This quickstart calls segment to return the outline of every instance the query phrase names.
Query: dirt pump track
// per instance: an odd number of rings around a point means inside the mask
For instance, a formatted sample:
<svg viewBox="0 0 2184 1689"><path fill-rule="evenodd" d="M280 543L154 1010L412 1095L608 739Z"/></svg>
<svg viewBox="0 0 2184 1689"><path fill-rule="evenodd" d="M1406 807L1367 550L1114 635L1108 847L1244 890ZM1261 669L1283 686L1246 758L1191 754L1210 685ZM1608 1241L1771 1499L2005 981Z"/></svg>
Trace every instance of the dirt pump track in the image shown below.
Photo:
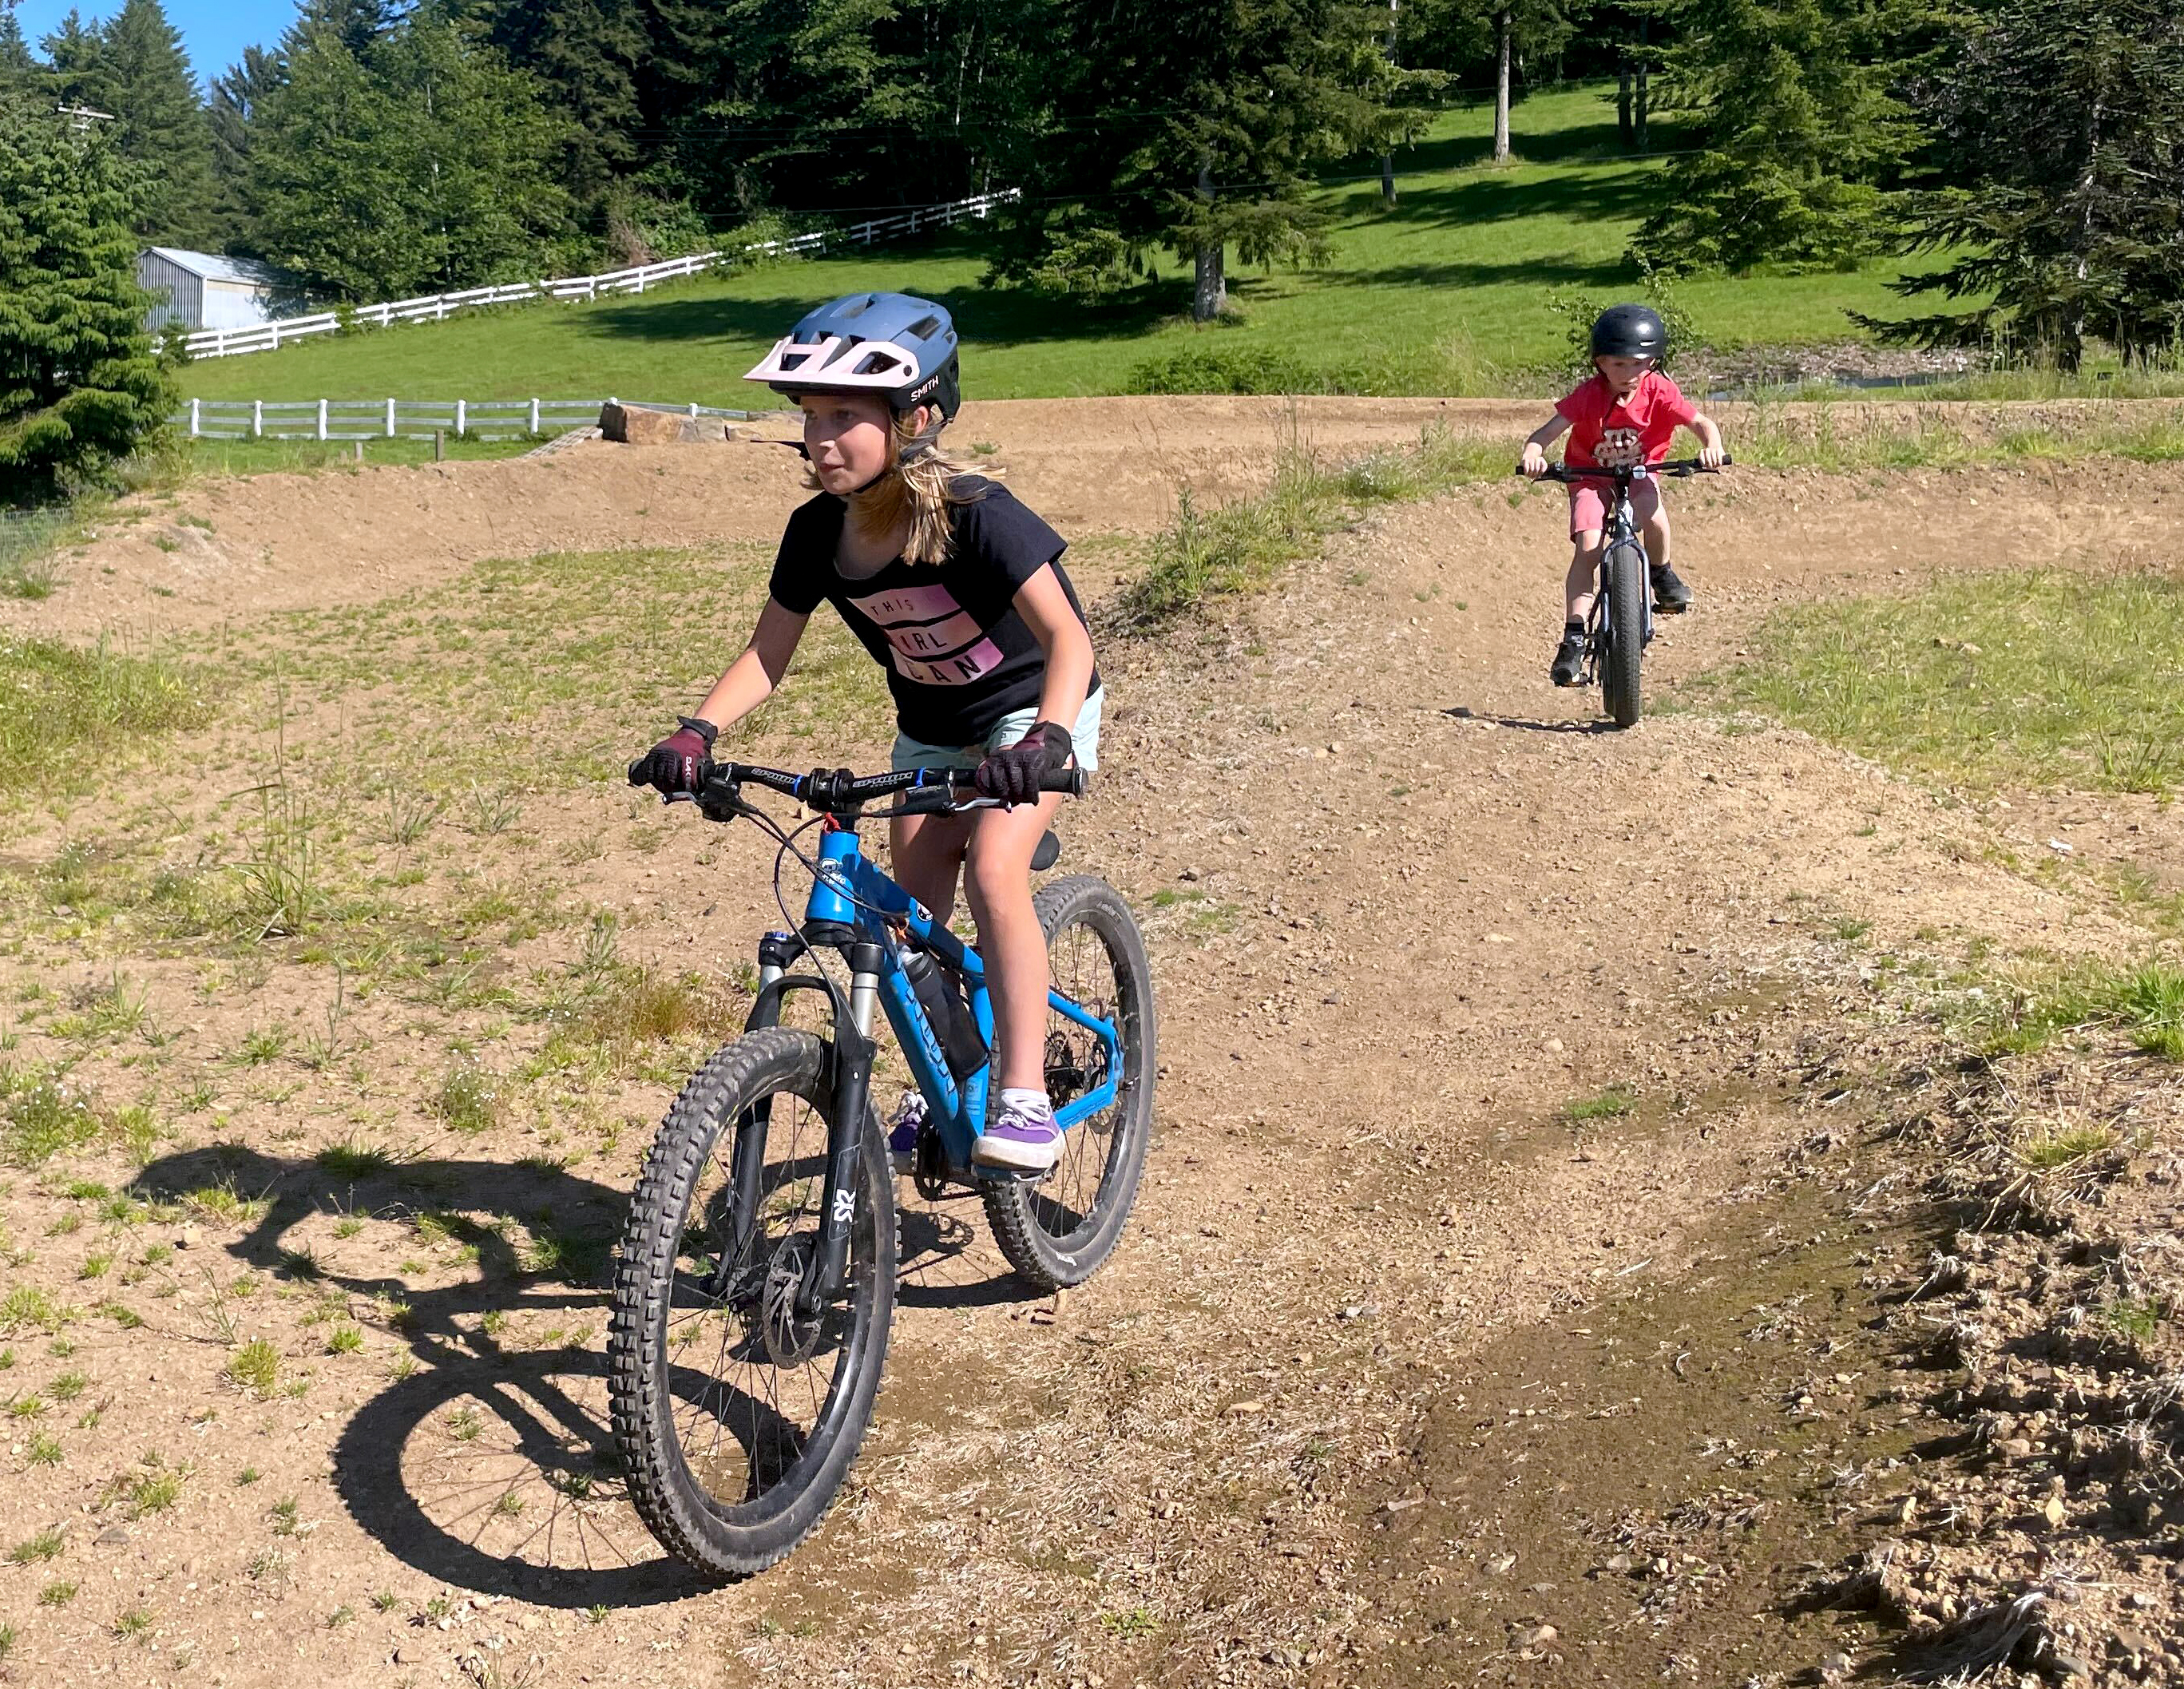
<svg viewBox="0 0 2184 1689"><path fill-rule="evenodd" d="M1100 652L1111 692L1099 789L1067 817L1062 869L1105 873L1146 914L1163 1018L1159 1117L1137 1219L1111 1265L1058 1303L1025 1301L962 1204L906 1201L901 1307L872 1440L838 1511L805 1551L749 1585L696 1588L611 1500L575 1506L536 1481L543 1449L593 1435L604 1397L595 1355L572 1349L481 1357L482 1285L421 1313L424 1371L265 1415L262 1491L203 1485L170 1515L123 1530L82 1576L104 1597L138 1599L192 1644L198 1680L231 1686L534 1681L559 1683L1365 1685L1652 1678L1683 1639L1668 1630L1568 1623L1577 1569L1527 1569L1526 1614L1564 1620L1429 1659L1401 1592L1422 1576L1476 1576L1460 1546L1411 1539L1393 1571L1378 1547L1420 1435L1493 1393L1479 1368L1520 1366L1529 1331L1563 1330L1631 1285L1669 1281L1735 1231L1739 1206L1812 1130L1796 1071L1799 1037L1844 1015L1859 967L1833 930L1856 921L1879 947L1975 932L2000 946L2121 956L2135 936L2101 906L2001 865L2018 827L1792 733L1684 714L1602 733L1586 698L1546 685L1564 544L1560 499L1490 487L1384 512L1347 531L1269 595L1148 638L1112 631ZM21 631L188 627L382 596L486 557L557 549L770 539L799 482L786 450L585 448L538 462L265 477L186 493L209 530L153 514L99 536L53 600L8 609ZM1648 684L1663 687L1741 649L1769 605L1818 595L1904 589L1938 569L2179 567L2173 489L2116 498L2114 466L2090 465L1844 476L1750 471L1674 492L1680 563L1702 600L1649 654ZM1079 403L972 406L960 433L993 443L1020 493L1072 536L1142 537L1168 517L1178 479L1233 493L1261 477L1284 407L1264 401L1111 401L1095 434ZM593 866L591 895L623 911L625 941L725 967L768 921L760 853L682 814L654 853L609 842ZM167 1681L172 1668L84 1609L34 1606L37 1567L0 1572L20 1638L0 1676L34 1684L94 1661L125 1681ZM220 1351L177 1333L157 1343L116 1446L187 1444L198 1411L224 1400ZM531 1485L563 1535L474 1517L434 1484L432 1427L474 1402L491 1402L489 1486ZM332 1196L293 1146L259 1145L242 1186L282 1194L256 1229L192 1228L189 1259L265 1260ZM2183 858L2173 811L2106 797L2071 811L2086 851L2166 867ZM1324 450L1400 443L1451 411L1428 402L1318 401L1301 416ZM314 1530L282 1587L242 1569L259 1496L295 1493ZM1759 1603L1735 1616L1737 1674L1810 1664L1820 1633ZM0 1509L8 1541L50 1525L74 1492L18 1466ZM607 1173L515 1175L564 1212L622 1197ZM1563 1105L1613 1084L1650 1101L1579 1134ZM20 1179L3 1200L15 1235L43 1230L40 1193ZM1462 425L1519 436L1538 406L1466 410ZM703 912L663 907L660 884L703 882ZM840 760L873 763L885 742L878 722ZM1730 1681L1726 1642L1691 1681ZM382 1586L404 1597L393 1615L364 1609ZM623 806L622 794L577 792L566 805Z"/></svg>

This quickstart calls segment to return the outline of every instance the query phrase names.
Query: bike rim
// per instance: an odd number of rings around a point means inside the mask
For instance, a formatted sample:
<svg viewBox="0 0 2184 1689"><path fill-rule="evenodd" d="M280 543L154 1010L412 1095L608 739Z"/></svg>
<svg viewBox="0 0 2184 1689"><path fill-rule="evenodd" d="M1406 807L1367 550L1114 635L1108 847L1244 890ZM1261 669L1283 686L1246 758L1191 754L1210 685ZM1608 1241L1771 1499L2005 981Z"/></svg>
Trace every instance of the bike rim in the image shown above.
<svg viewBox="0 0 2184 1689"><path fill-rule="evenodd" d="M694 1485L723 1518L739 1523L774 1513L803 1491L847 1408L867 1335L857 1313L872 1297L878 1243L869 1194L861 1190L844 1284L835 1298L808 1321L794 1311L794 1286L817 1243L828 1133L821 1109L800 1095L783 1090L763 1100L770 1115L754 1222L740 1249L733 1250L738 1209L733 1167L737 1130L722 1132L696 1182L677 1252L673 1294L660 1341L668 1370L677 1450Z"/></svg>
<svg viewBox="0 0 2184 1689"><path fill-rule="evenodd" d="M1028 1207L1041 1231L1061 1241L1095 1227L1110 1166L1124 1148L1122 1140L1134 1055L1123 970L1112 944L1087 921L1073 921L1054 934L1050 945L1050 970L1057 992L1118 1028L1124 1067L1117 1098L1107 1108L1078 1123L1067 1132L1054 1168L1029 1191ZM1049 1093L1057 1107L1106 1082L1107 1051L1096 1034L1050 1010L1045 1067Z"/></svg>

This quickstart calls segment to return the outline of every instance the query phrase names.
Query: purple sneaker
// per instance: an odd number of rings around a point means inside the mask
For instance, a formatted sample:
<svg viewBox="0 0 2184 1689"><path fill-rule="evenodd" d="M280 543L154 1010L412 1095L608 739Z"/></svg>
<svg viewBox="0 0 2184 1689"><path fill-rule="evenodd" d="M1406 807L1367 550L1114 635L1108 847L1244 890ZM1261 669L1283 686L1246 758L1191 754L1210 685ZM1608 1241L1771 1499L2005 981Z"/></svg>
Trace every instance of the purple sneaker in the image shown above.
<svg viewBox="0 0 2184 1689"><path fill-rule="evenodd" d="M972 1158L978 1164L1027 1173L1045 1173L1055 1164L1064 1135L1051 1118L1006 1109L975 1141Z"/></svg>
<svg viewBox="0 0 2184 1689"><path fill-rule="evenodd" d="M927 1106L922 1094L912 1090L903 1097L890 1123L887 1146L893 1170L900 1175L911 1173L918 1134L928 1117Z"/></svg>

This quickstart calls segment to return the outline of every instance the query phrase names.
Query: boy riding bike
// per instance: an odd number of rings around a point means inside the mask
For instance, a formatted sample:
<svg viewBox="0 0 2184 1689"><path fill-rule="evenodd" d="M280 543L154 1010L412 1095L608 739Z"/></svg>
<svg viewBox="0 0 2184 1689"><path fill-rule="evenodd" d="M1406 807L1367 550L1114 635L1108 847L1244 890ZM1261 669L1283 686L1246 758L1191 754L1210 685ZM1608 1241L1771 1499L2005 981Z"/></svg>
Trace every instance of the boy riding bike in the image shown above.
<svg viewBox="0 0 2184 1689"><path fill-rule="evenodd" d="M957 334L944 307L900 293L849 295L811 311L748 375L798 403L814 497L791 515L749 645L679 729L630 766L629 780L670 794L694 792L716 735L766 701L787 671L812 611L827 600L887 672L899 723L892 766L975 768L978 792L1007 806L898 818L890 824L894 878L945 923L961 870L996 1011L1000 1105L973 1149L979 1164L1036 1174L1052 1166L1062 1140L1047 1092L1044 1062L1050 983L1045 936L1033 902L1030 863L1060 799L1041 791L1042 777L1072 766L1095 768L1102 698L1084 612L1060 560L1066 542L999 483L968 473L939 453L938 436L959 407ZM922 1108L914 1093L895 1120L889 1146L901 1162L914 1145Z"/></svg>
<svg viewBox="0 0 2184 1689"><path fill-rule="evenodd" d="M1617 468L1662 463L1667 457L1678 425L1690 427L1701 439L1700 462L1711 470L1727 459L1718 424L1695 407L1657 366L1667 352L1668 332L1658 312L1642 304L1618 304L1602 312L1591 328L1590 347L1596 373L1557 404L1555 415L1526 439L1520 471L1535 479L1549 468L1544 449L1567 432L1566 468ZM1569 486L1570 532L1574 554L1566 581L1566 623L1550 672L1553 684L1578 685L1585 658L1586 620L1594 596L1604 544L1607 482L1587 480ZM1690 607L1693 594L1670 566L1670 530L1657 480L1649 477L1632 483L1630 502L1642 526L1656 608L1663 614L1680 613Z"/></svg>

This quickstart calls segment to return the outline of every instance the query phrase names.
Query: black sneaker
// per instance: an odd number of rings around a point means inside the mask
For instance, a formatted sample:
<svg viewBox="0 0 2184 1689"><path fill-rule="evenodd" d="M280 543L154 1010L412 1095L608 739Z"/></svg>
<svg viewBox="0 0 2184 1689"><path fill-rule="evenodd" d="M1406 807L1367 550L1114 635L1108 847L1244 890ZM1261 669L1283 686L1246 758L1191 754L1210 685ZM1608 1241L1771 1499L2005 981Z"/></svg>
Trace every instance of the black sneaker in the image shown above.
<svg viewBox="0 0 2184 1689"><path fill-rule="evenodd" d="M1693 601L1693 595L1689 587L1674 571L1671 566L1656 565L1650 567L1651 584L1657 610L1662 614L1680 614L1688 610Z"/></svg>
<svg viewBox="0 0 2184 1689"><path fill-rule="evenodd" d="M1565 628L1551 667L1551 680L1557 687L1572 687L1580 684L1585 650L1585 634L1581 627Z"/></svg>

